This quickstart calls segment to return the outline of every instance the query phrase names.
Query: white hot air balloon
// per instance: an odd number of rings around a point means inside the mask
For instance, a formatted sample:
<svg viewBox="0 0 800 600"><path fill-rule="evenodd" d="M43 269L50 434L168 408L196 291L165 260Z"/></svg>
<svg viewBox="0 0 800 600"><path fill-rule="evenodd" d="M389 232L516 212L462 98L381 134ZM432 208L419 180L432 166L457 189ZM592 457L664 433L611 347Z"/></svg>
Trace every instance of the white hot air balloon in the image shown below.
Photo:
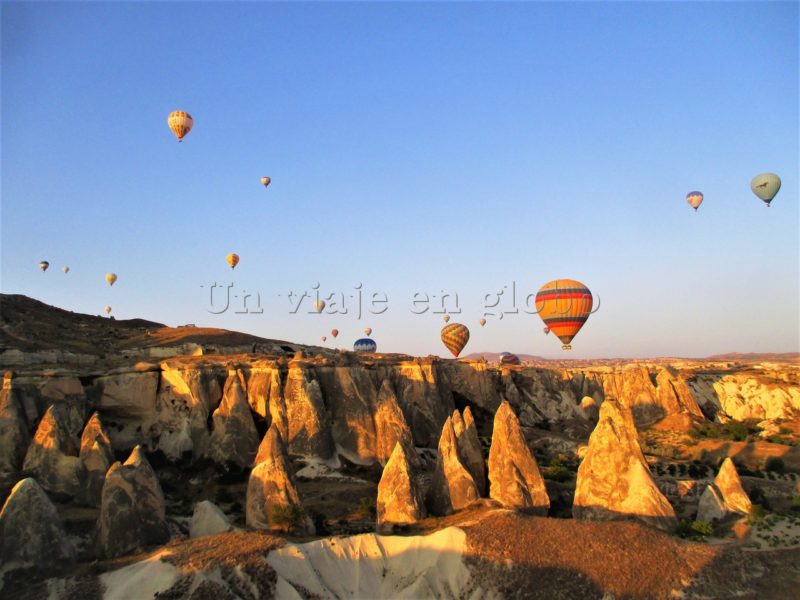
<svg viewBox="0 0 800 600"><path fill-rule="evenodd" d="M69 266L63 266L62 269L63 273L67 274L68 273L70 269Z"/></svg>
<svg viewBox="0 0 800 600"><path fill-rule="evenodd" d="M112 311L112 307L110 306L106 306L105 305L104 310L106 313L106 314L110 314Z"/></svg>

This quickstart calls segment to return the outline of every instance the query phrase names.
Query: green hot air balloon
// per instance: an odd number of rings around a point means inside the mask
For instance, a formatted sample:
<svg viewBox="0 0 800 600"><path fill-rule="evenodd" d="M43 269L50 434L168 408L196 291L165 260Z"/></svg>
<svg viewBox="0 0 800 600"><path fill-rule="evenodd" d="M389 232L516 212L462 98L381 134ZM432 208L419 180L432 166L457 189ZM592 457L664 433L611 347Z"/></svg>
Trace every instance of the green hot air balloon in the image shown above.
<svg viewBox="0 0 800 600"><path fill-rule="evenodd" d="M768 208L771 202L781 188L781 180L779 176L773 173L763 173L758 175L751 180L751 190L757 197L766 203Z"/></svg>

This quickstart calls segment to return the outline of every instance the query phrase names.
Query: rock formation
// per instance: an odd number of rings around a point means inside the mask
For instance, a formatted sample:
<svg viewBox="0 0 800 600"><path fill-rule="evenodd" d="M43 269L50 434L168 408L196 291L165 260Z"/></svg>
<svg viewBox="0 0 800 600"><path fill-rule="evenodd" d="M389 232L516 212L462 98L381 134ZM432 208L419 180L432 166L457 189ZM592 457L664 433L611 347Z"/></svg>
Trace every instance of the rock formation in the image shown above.
<svg viewBox="0 0 800 600"><path fill-rule="evenodd" d="M752 506L752 502L744 490L739 476L731 458L725 458L714 481L706 487L699 501L697 519L699 521L712 522L722 520L731 515L749 515Z"/></svg>
<svg viewBox="0 0 800 600"><path fill-rule="evenodd" d="M422 492L418 482L416 451L409 441L398 441L384 469L378 486L377 505L377 528L379 532L391 532L393 525L413 523L425 517L426 514Z"/></svg>
<svg viewBox="0 0 800 600"><path fill-rule="evenodd" d="M232 530L233 528L228 518L215 504L207 500L196 503L189 527L189 534L191 538L227 532Z"/></svg>
<svg viewBox="0 0 800 600"><path fill-rule="evenodd" d="M438 454L435 472L429 494L428 502L432 513L439 515L446 515L464 508L481 497L476 483L459 456L455 432L450 416L444 424L438 446Z"/></svg>
<svg viewBox="0 0 800 600"><path fill-rule="evenodd" d="M384 379L378 392L375 410L376 448L376 458L381 465L386 465L398 442L408 445L413 446L412 435L398 402L390 380Z"/></svg>
<svg viewBox="0 0 800 600"><path fill-rule="evenodd" d="M288 371L284 395L286 405L288 429L287 446L292 453L307 456L313 456L325 459L332 457L335 449L331 433L330 420L326 410L319 382L309 378L310 370L301 364L291 363Z"/></svg>
<svg viewBox="0 0 800 600"><path fill-rule="evenodd" d="M470 408L466 407L462 416L457 410L453 412L452 420L459 456L475 482L481 496L486 496L486 467L476 426Z"/></svg>
<svg viewBox="0 0 800 600"><path fill-rule="evenodd" d="M0 390L0 474L14 473L19 470L22 466L28 446L31 440L22 411L14 395L11 372L7 372L3 379L2 390Z"/></svg>
<svg viewBox="0 0 800 600"><path fill-rule="evenodd" d="M550 505L546 486L535 459L524 439L517 418L508 402L503 402L495 415L489 461L490 497L508 508L531 509L540 515L546 515Z"/></svg>
<svg viewBox="0 0 800 600"><path fill-rule="evenodd" d="M75 550L69 540L56 510L46 494L33 478L26 478L17 483L13 488L0 513L0 565L19 568L31 567L46 572L55 564L73 563L76 557Z"/></svg>
<svg viewBox="0 0 800 600"><path fill-rule="evenodd" d="M246 506L246 522L248 526L256 529L289 530L299 534L313 534L314 530L313 524L303 512L284 443L277 428L273 425L268 431L258 450L255 466L251 472L247 487Z"/></svg>
<svg viewBox="0 0 800 600"><path fill-rule="evenodd" d="M169 537L168 529L165 519L165 506L163 494L157 477L138 445L124 463L115 462L108 471L102 491L102 498L98 529L98 540L101 553L108 558L117 557L143 547L165 543Z"/></svg>
<svg viewBox="0 0 800 600"><path fill-rule="evenodd" d="M223 466L234 466L241 469L248 468L252 465L259 444L258 435L246 397L244 377L241 371L235 370L229 372L224 389L222 401L217 409L213 414L213 430L210 441L209 454L214 461Z"/></svg>
<svg viewBox="0 0 800 600"><path fill-rule="evenodd" d="M671 530L677 525L673 508L654 482L640 447L631 410L612 399L606 399L600 409L599 421L590 437L585 456L579 468L573 507L573 516L578 519L593 520L606 520L622 518L632 518L662 529Z"/></svg>
<svg viewBox="0 0 800 600"><path fill-rule="evenodd" d="M99 415L96 411L86 425L81 438L80 447L80 460L83 468L80 498L82 502L91 506L99 507L101 503L102 491L107 471L114 462L114 456L110 441L105 431Z"/></svg>
<svg viewBox="0 0 800 600"><path fill-rule="evenodd" d="M78 407L72 404L58 403L50 406L45 413L37 429L32 442L28 448L23 465L23 470L34 477L46 491L56 494L75 498L79 491L81 478L81 463L79 457L79 443L76 433L80 431L81 419Z"/></svg>

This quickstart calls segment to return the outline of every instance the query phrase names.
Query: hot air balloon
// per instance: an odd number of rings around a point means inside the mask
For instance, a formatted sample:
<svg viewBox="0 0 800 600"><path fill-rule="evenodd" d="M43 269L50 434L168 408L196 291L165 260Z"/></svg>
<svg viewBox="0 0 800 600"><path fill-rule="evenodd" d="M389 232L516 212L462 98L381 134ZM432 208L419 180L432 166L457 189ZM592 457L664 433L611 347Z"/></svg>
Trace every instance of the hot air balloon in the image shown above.
<svg viewBox="0 0 800 600"><path fill-rule="evenodd" d="M107 283L111 286L116 282L118 278L116 274L114 273L110 273L110 272L105 275L105 279Z"/></svg>
<svg viewBox="0 0 800 600"><path fill-rule="evenodd" d="M338 329L334 329L336 328L332 329L330 333L334 339L338 336L339 332Z"/></svg>
<svg viewBox="0 0 800 600"><path fill-rule="evenodd" d="M443 317L444 322L447 323L450 321L450 315L446 314Z"/></svg>
<svg viewBox="0 0 800 600"><path fill-rule="evenodd" d="M317 313L321 313L324 308L325 308L326 304L324 300L318 299L314 304L314 308Z"/></svg>
<svg viewBox="0 0 800 600"><path fill-rule="evenodd" d="M375 341L369 338L362 338L357 340L354 344L354 352L359 353L375 353L377 349L377 346Z"/></svg>
<svg viewBox="0 0 800 600"><path fill-rule="evenodd" d="M507 352L502 352L499 357L500 365L517 365L521 364L519 357L514 354Z"/></svg>
<svg viewBox="0 0 800 600"><path fill-rule="evenodd" d="M47 261L40 261L39 266L39 267L43 272L47 270L49 266L49 262Z"/></svg>
<svg viewBox="0 0 800 600"><path fill-rule="evenodd" d="M65 266L61 268L64 274L68 273L70 269L69 266Z"/></svg>
<svg viewBox="0 0 800 600"><path fill-rule="evenodd" d="M781 180L779 176L773 173L763 173L758 175L751 180L751 190L756 196L766 203L768 208L771 202L780 189L781 185Z"/></svg>
<svg viewBox="0 0 800 600"><path fill-rule="evenodd" d="M458 356L468 342L470 334L468 329L465 325L457 323L453 323L445 326L441 331L441 339L445 346L450 350L454 357Z"/></svg>
<svg viewBox="0 0 800 600"><path fill-rule="evenodd" d="M322 336L321 340L323 341L321 342L326 342L327 340L327 336Z"/></svg>
<svg viewBox="0 0 800 600"><path fill-rule="evenodd" d="M545 334L546 335L550 333L550 328L545 326L543 330Z"/></svg>
<svg viewBox="0 0 800 600"><path fill-rule="evenodd" d="M229 266L233 269L236 267L240 260L238 254L232 253L227 255L226 260Z"/></svg>
<svg viewBox="0 0 800 600"><path fill-rule="evenodd" d="M686 194L686 199L690 206L696 211L700 205L703 201L704 197L702 193L698 191L693 191Z"/></svg>
<svg viewBox="0 0 800 600"><path fill-rule="evenodd" d="M183 138L189 133L193 126L193 120L189 113L182 111L174 111L168 115L168 125L177 138L179 142L182 142Z"/></svg>
<svg viewBox="0 0 800 600"><path fill-rule="evenodd" d="M544 285L538 292L535 299L537 312L544 322L562 342L564 351L571 349L570 343L580 330L588 318L593 304L593 298L589 289L578 281L567 279L561 279L552 281Z"/></svg>
<svg viewBox="0 0 800 600"><path fill-rule="evenodd" d="M485 326L486 322L486 320L485 318L481 318L479 321L479 323L481 327Z"/></svg>
<svg viewBox="0 0 800 600"><path fill-rule="evenodd" d="M108 306L105 306L104 311L107 313L105 314L110 314L112 311L112 307Z"/></svg>
<svg viewBox="0 0 800 600"><path fill-rule="evenodd" d="M364 333L368 336L371 334L372 330L372 328L368 327L364 329Z"/></svg>
<svg viewBox="0 0 800 600"><path fill-rule="evenodd" d="M269 186L271 182L271 178L267 176L263 176L262 178L261 176L261 182L265 188Z"/></svg>

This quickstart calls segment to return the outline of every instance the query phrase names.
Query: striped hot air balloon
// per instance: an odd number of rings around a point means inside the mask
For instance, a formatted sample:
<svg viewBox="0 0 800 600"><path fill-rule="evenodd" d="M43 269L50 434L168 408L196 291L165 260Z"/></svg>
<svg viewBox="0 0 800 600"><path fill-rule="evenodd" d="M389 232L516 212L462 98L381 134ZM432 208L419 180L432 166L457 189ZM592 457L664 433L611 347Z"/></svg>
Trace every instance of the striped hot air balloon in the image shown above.
<svg viewBox="0 0 800 600"><path fill-rule="evenodd" d="M183 138L189 133L193 126L193 120L190 114L184 111L174 111L168 115L168 125L174 134L178 138L178 142L182 142Z"/></svg>
<svg viewBox="0 0 800 600"><path fill-rule="evenodd" d="M502 365L520 365L521 362L518 356L509 352L502 352L499 357L500 363Z"/></svg>
<svg viewBox="0 0 800 600"><path fill-rule="evenodd" d="M441 339L445 346L450 350L454 357L458 357L460 353L468 342L470 335L469 330L465 325L457 323L451 323L442 328L441 333Z"/></svg>
<svg viewBox="0 0 800 600"><path fill-rule="evenodd" d="M570 343L583 326L591 312L593 304L593 298L589 289L578 281L567 279L558 279L545 284L538 292L536 296L536 309L546 326L562 341L564 350L572 349Z"/></svg>
<svg viewBox="0 0 800 600"><path fill-rule="evenodd" d="M357 340L354 344L354 352L359 353L375 353L377 349L377 346L375 341L369 338L362 338Z"/></svg>
<svg viewBox="0 0 800 600"><path fill-rule="evenodd" d="M226 261L231 268L232 269L234 269L238 264L240 260L239 255L235 253L231 253L226 256Z"/></svg>
<svg viewBox="0 0 800 600"><path fill-rule="evenodd" d="M686 194L686 199L690 206L696 211L700 205L703 201L704 197L702 193L698 191L693 191Z"/></svg>

